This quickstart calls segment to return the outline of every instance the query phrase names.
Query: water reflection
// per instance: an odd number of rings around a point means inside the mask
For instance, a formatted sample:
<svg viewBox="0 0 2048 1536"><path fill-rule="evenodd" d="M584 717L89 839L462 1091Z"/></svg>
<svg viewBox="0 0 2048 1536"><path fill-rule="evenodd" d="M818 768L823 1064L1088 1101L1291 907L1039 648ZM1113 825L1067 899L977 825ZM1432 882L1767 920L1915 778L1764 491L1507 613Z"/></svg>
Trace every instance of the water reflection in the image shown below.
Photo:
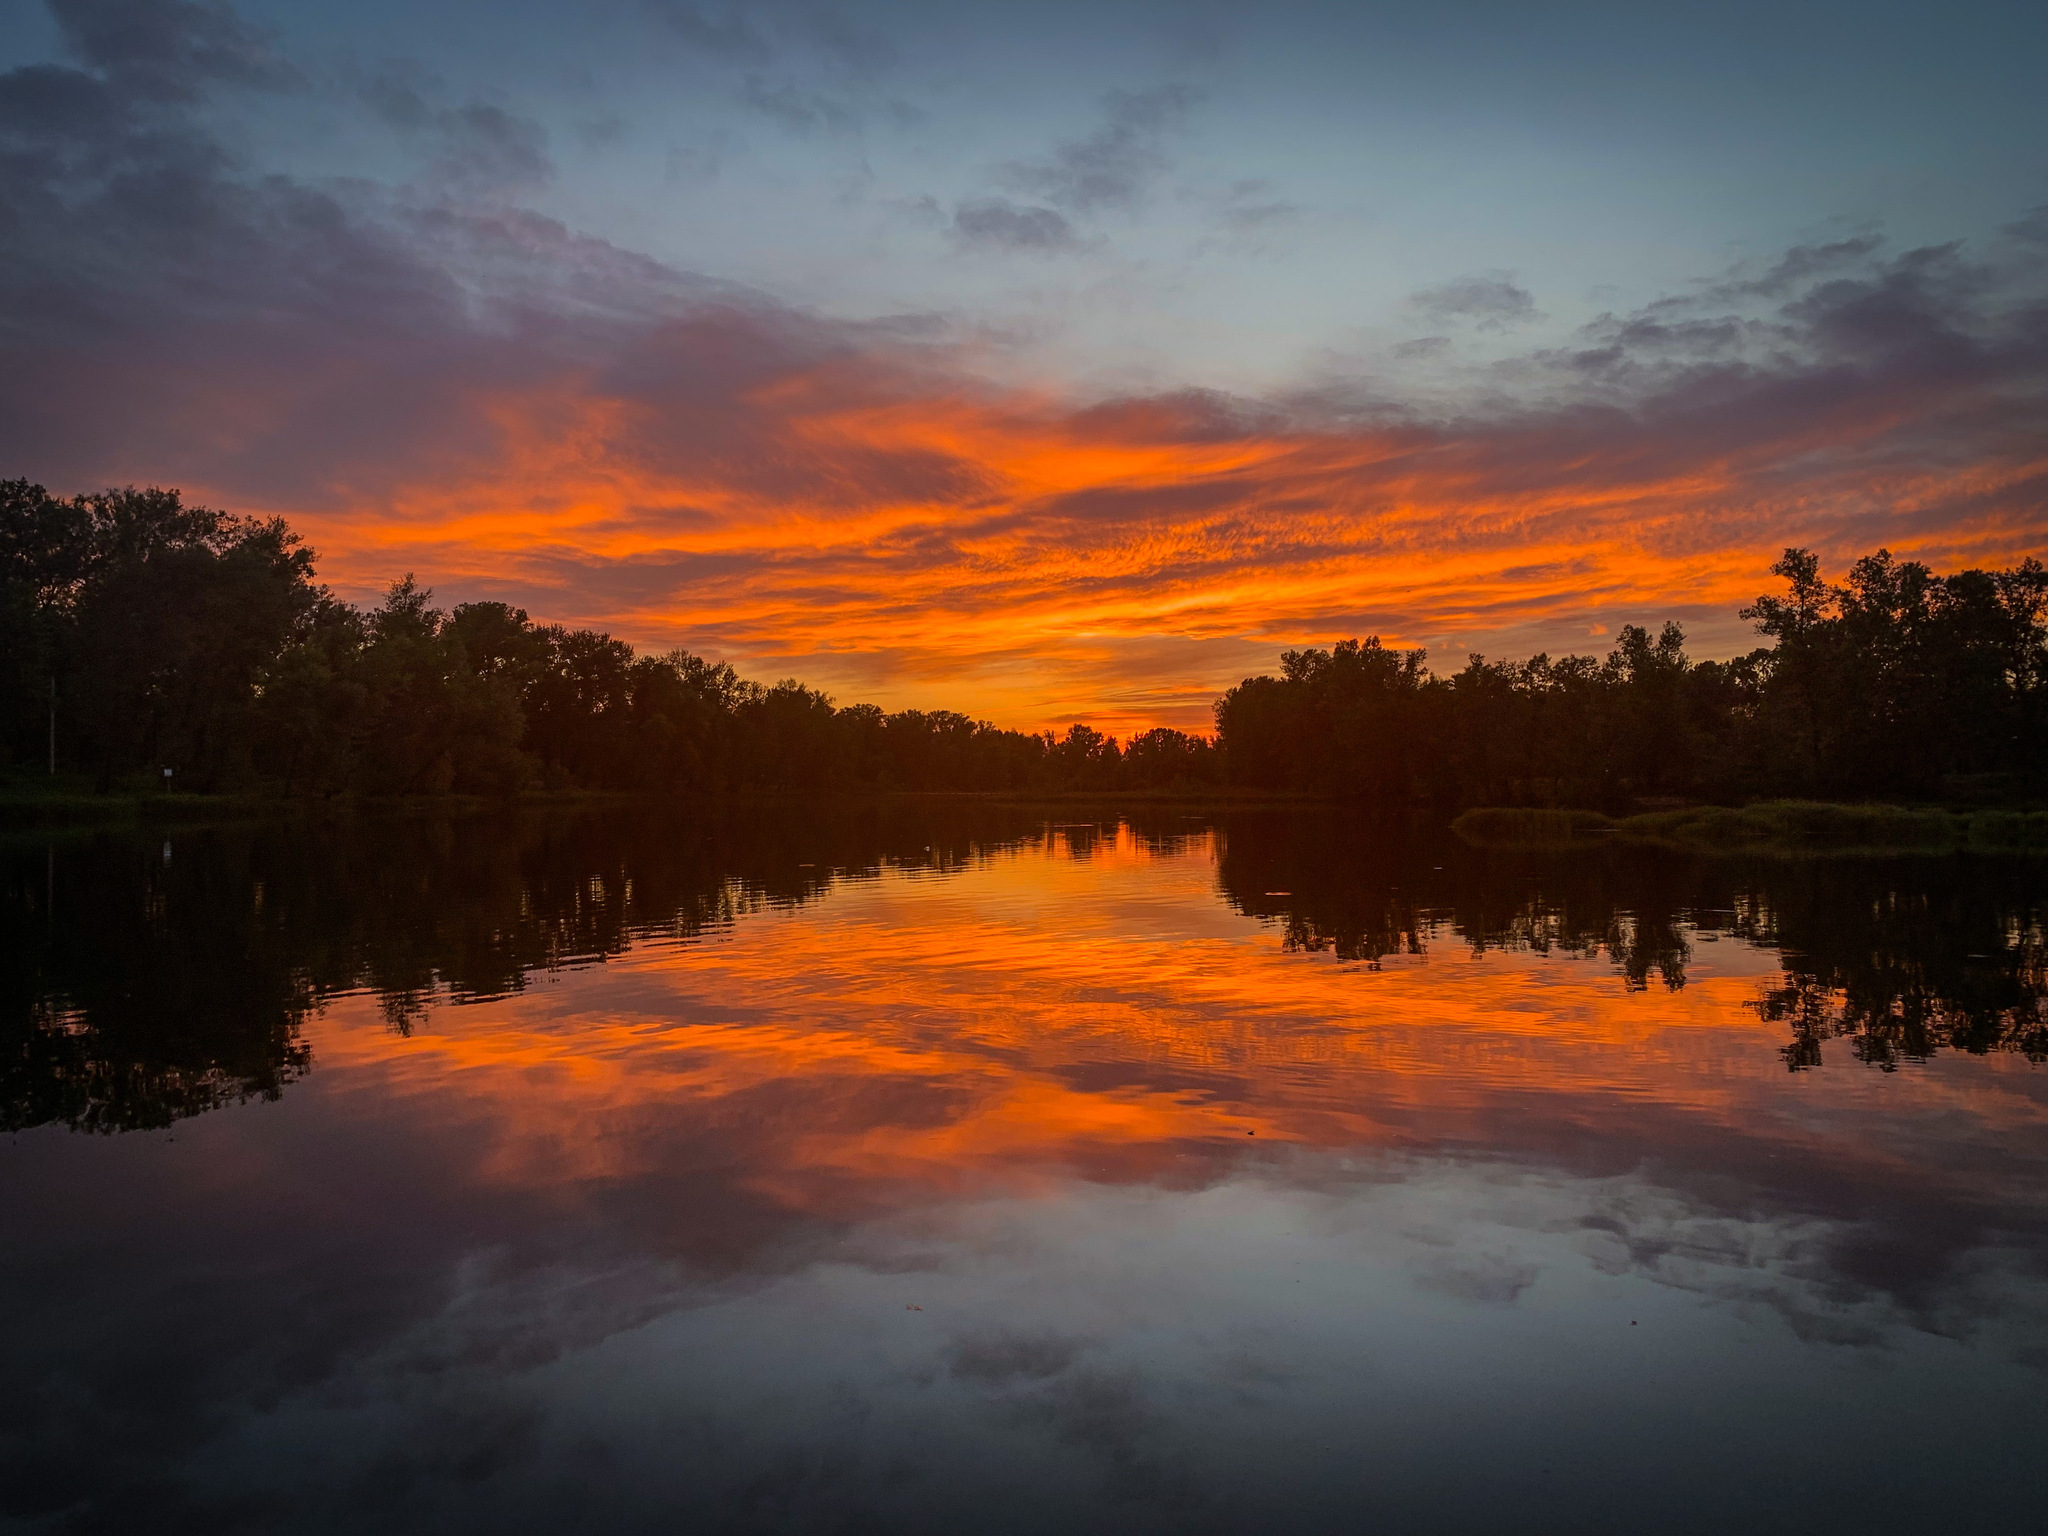
<svg viewBox="0 0 2048 1536"><path fill-rule="evenodd" d="M2003 859L1710 859L1626 848L1543 855L1503 853L1398 836L1371 823L1287 820L1230 833L1220 863L1221 885L1239 910L1282 921L1289 948L1377 966L1389 956L1425 954L1432 943L1456 940L1472 948L1608 957L1630 988L1682 988L1697 942L1734 939L1778 952L1786 975L1756 1003L1763 1016L1788 1027L1784 1058L1794 1069L1820 1066L1823 1041L1846 1036L1857 1059L1889 1069L1943 1050L2021 1052L2034 1061L2048 1060L2048 911L2039 864Z"/></svg>
<svg viewBox="0 0 2048 1536"><path fill-rule="evenodd" d="M156 841L95 836L7 850L7 1144L0 1365L0 1516L66 1528L1354 1530L1363 1507L1400 1529L1953 1527L1961 1489L1977 1510L2024 1510L2048 1364L2048 1073L2040 1069L2042 883L2027 866L1936 863L1731 866L1667 858L1510 858L1323 815L1057 817L969 804L664 819L602 814L206 829ZM1878 1444L1911 1405L1915 1457L1815 1465L1810 1425Z"/></svg>
<svg viewBox="0 0 2048 1536"><path fill-rule="evenodd" d="M838 880L872 878L883 866L943 873L1037 828L1032 818L880 808L735 814L703 821L602 814L433 817L386 821L285 822L182 831L158 848L157 838L106 834L0 845L7 885L0 921L6 1129L58 1121L95 1131L148 1128L246 1097L273 1098L310 1065L301 1034L308 1015L332 998L368 989L393 1027L404 1033L436 999L470 1003L520 992L532 976L599 962L641 945L689 938L755 911L810 901Z"/></svg>
<svg viewBox="0 0 2048 1536"><path fill-rule="evenodd" d="M693 936L891 869L943 875L1031 843L1085 861L1123 832L1154 857L1175 858L1215 840L1221 891L1238 911L1280 924L1287 949L1378 968L1391 957L1421 957L1445 946L1609 959L1628 987L1682 988L1698 943L1729 939L1776 951L1784 973L1753 1005L1788 1035L1781 1054L1794 1069L1821 1066L1824 1042L1843 1038L1857 1059L1888 1069L1948 1049L2048 1057L2048 954L2039 868L2013 860L1711 861L1620 849L1582 856L1501 854L1329 814L1237 816L1218 829L1193 816L1053 822L1016 810L880 807L739 813L684 824L612 813L223 828L178 834L179 859L159 858L155 840L108 835L5 848L4 945L5 1126L58 1122L98 1130L148 1128L249 1096L272 1098L309 1068L303 1025L327 1000L366 988L402 1032L438 998L468 1003L518 993L532 977Z"/></svg>

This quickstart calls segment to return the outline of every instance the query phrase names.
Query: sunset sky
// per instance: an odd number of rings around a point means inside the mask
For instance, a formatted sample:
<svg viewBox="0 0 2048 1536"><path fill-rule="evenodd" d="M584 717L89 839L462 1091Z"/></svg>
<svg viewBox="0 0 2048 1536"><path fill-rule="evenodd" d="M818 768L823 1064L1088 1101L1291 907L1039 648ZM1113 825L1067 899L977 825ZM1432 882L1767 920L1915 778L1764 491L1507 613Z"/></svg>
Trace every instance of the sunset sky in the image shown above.
<svg viewBox="0 0 2048 1536"><path fill-rule="evenodd" d="M1006 725L1205 726L1214 694L1291 646L1375 633L1455 668L1468 652L1605 651L1619 624L1681 619L1699 656L1749 648L1736 616L1787 543L1821 548L1831 571L1881 544L1950 567L2048 551L2048 6L2013 3L1558 4L726 3L683 0L19 1L0 8L0 471L64 491L155 482L240 513L287 515L319 552L322 579L359 602L410 570L445 603L484 598L888 706L956 707Z"/></svg>

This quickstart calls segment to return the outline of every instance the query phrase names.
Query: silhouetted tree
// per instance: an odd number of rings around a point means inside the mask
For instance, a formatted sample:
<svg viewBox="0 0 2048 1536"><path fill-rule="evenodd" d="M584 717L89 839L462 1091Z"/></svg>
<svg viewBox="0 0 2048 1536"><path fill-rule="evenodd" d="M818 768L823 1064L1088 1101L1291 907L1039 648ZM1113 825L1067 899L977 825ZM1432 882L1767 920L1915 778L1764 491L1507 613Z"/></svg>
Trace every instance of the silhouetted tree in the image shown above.
<svg viewBox="0 0 2048 1536"><path fill-rule="evenodd" d="M1476 657L1449 679L1427 673L1424 652L1383 649L1377 638L1283 655L1281 677L1250 677L1217 701L1218 745L1235 784L1363 798L1384 807L1540 804L1618 807L1664 796L1731 799L1769 794L1934 796L1954 792L2024 796L2048 791L2048 575L2034 559L2006 572L1965 571L1945 578L1881 551L1854 564L1843 587L1829 587L1812 552L1789 549L1774 568L1790 589L1743 610L1776 645L1728 661L1690 662L1679 626L1623 627L1607 659L1538 656L1522 664Z"/></svg>
<svg viewBox="0 0 2048 1536"><path fill-rule="evenodd" d="M65 761L106 785L142 770L172 767L192 787L208 790L250 779L258 681L321 599L312 581L312 557L281 520L246 520L183 503L175 491L124 489L58 502L37 486L17 481L0 488L0 621L21 638L25 650L8 675L10 756L33 761L43 743L32 725L54 679L63 709Z"/></svg>

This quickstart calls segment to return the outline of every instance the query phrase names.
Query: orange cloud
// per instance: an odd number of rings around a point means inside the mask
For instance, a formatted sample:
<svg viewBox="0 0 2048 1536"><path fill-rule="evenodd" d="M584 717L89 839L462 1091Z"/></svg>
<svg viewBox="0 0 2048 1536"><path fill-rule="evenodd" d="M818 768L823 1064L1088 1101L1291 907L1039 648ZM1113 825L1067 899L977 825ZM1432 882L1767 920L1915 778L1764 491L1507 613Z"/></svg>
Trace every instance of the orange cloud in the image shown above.
<svg viewBox="0 0 2048 1536"><path fill-rule="evenodd" d="M1125 731L1155 723L1203 725L1213 695L1287 646L1368 631L1460 661L1463 648L1598 648L1619 623L1681 616L1711 651L1747 646L1733 612L1770 582L1764 569L1786 542L1822 543L1838 557L1882 544L1942 561L2008 561L2040 547L2039 495L2048 455L2011 443L1964 466L1884 463L1902 426L1896 417L1764 425L1741 445L1691 444L1686 428L1565 417L1427 430L1263 421L1208 435L1184 401L1133 401L1114 413L1079 411L1045 395L952 388L876 357L857 381L839 363L798 372L746 396L748 454L678 463L665 434L702 442L705 425L646 404L577 392L581 382L486 402L506 451L449 479L395 486L377 503L308 519L331 577L364 588L411 568L453 593L502 592L551 617L603 626L650 646L683 645L893 706L948 704L1028 727L1083 716Z"/></svg>
<svg viewBox="0 0 2048 1536"><path fill-rule="evenodd" d="M2005 562L2040 549L2048 524L2048 363L2026 274L1925 251L1814 287L1761 320L1675 323L1669 304L1592 329L1579 350L1534 353L1460 384L1467 406L1427 413L1374 398L1357 383L1257 402L1193 391L1103 400L989 380L966 353L896 328L835 323L746 296L685 293L678 277L557 230L443 225L434 237L523 276L479 306L462 301L441 247L379 234L389 289L292 287L231 320L181 312L175 296L129 320L119 349L60 338L14 348L0 401L50 463L20 466L58 485L125 479L171 483L236 511L284 513L311 535L329 581L362 598L409 569L449 600L502 596L549 620L604 628L646 647L687 646L763 676L798 675L848 700L964 709L1007 725L1204 726L1213 696L1287 647L1373 632L1457 666L1465 651L1601 650L1620 623L1681 619L1702 655L1746 649L1752 638L1735 617L1787 543L1816 545L1835 563L1881 545L1939 562Z"/></svg>

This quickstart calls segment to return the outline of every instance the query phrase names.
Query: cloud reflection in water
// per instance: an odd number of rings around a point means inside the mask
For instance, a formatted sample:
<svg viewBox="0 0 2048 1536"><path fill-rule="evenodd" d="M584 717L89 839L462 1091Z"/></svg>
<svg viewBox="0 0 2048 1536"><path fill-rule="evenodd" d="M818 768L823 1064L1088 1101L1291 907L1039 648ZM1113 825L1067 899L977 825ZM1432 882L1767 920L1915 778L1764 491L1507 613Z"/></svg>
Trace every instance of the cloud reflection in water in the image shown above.
<svg viewBox="0 0 2048 1536"><path fill-rule="evenodd" d="M217 1527L700 1525L707 1528L1340 1529L1365 1502L1405 1529L1480 1528L1506 1518L1798 1525L1849 1511L1878 1530L1941 1520L1964 1468L1982 1500L2017 1499L2048 1353L2048 1222L2038 1204L2048 1083L2024 1048L1924 1052L1883 1073L1843 1055L1788 1073L1786 1023L1759 1001L1792 984L1873 996L1887 911L1940 913L1914 957L1923 991L1947 986L1941 944L2003 944L2000 974L2038 1007L2039 903L2023 869L1518 862L1308 816L1067 824L986 808L771 816L652 827L612 817L189 835L169 866L113 838L14 863L7 925L31 998L10 1000L12 1118L136 1131L82 1138L49 1123L8 1148L8 1208L27 1233L0 1270L17 1329L6 1346L7 1509L103 1528L161 1510ZM1920 1454L1871 1466L1813 1462L1810 1426L1879 1439L1910 1410ZM220 1083L267 1049L293 1066L211 1112L161 1085Z"/></svg>

